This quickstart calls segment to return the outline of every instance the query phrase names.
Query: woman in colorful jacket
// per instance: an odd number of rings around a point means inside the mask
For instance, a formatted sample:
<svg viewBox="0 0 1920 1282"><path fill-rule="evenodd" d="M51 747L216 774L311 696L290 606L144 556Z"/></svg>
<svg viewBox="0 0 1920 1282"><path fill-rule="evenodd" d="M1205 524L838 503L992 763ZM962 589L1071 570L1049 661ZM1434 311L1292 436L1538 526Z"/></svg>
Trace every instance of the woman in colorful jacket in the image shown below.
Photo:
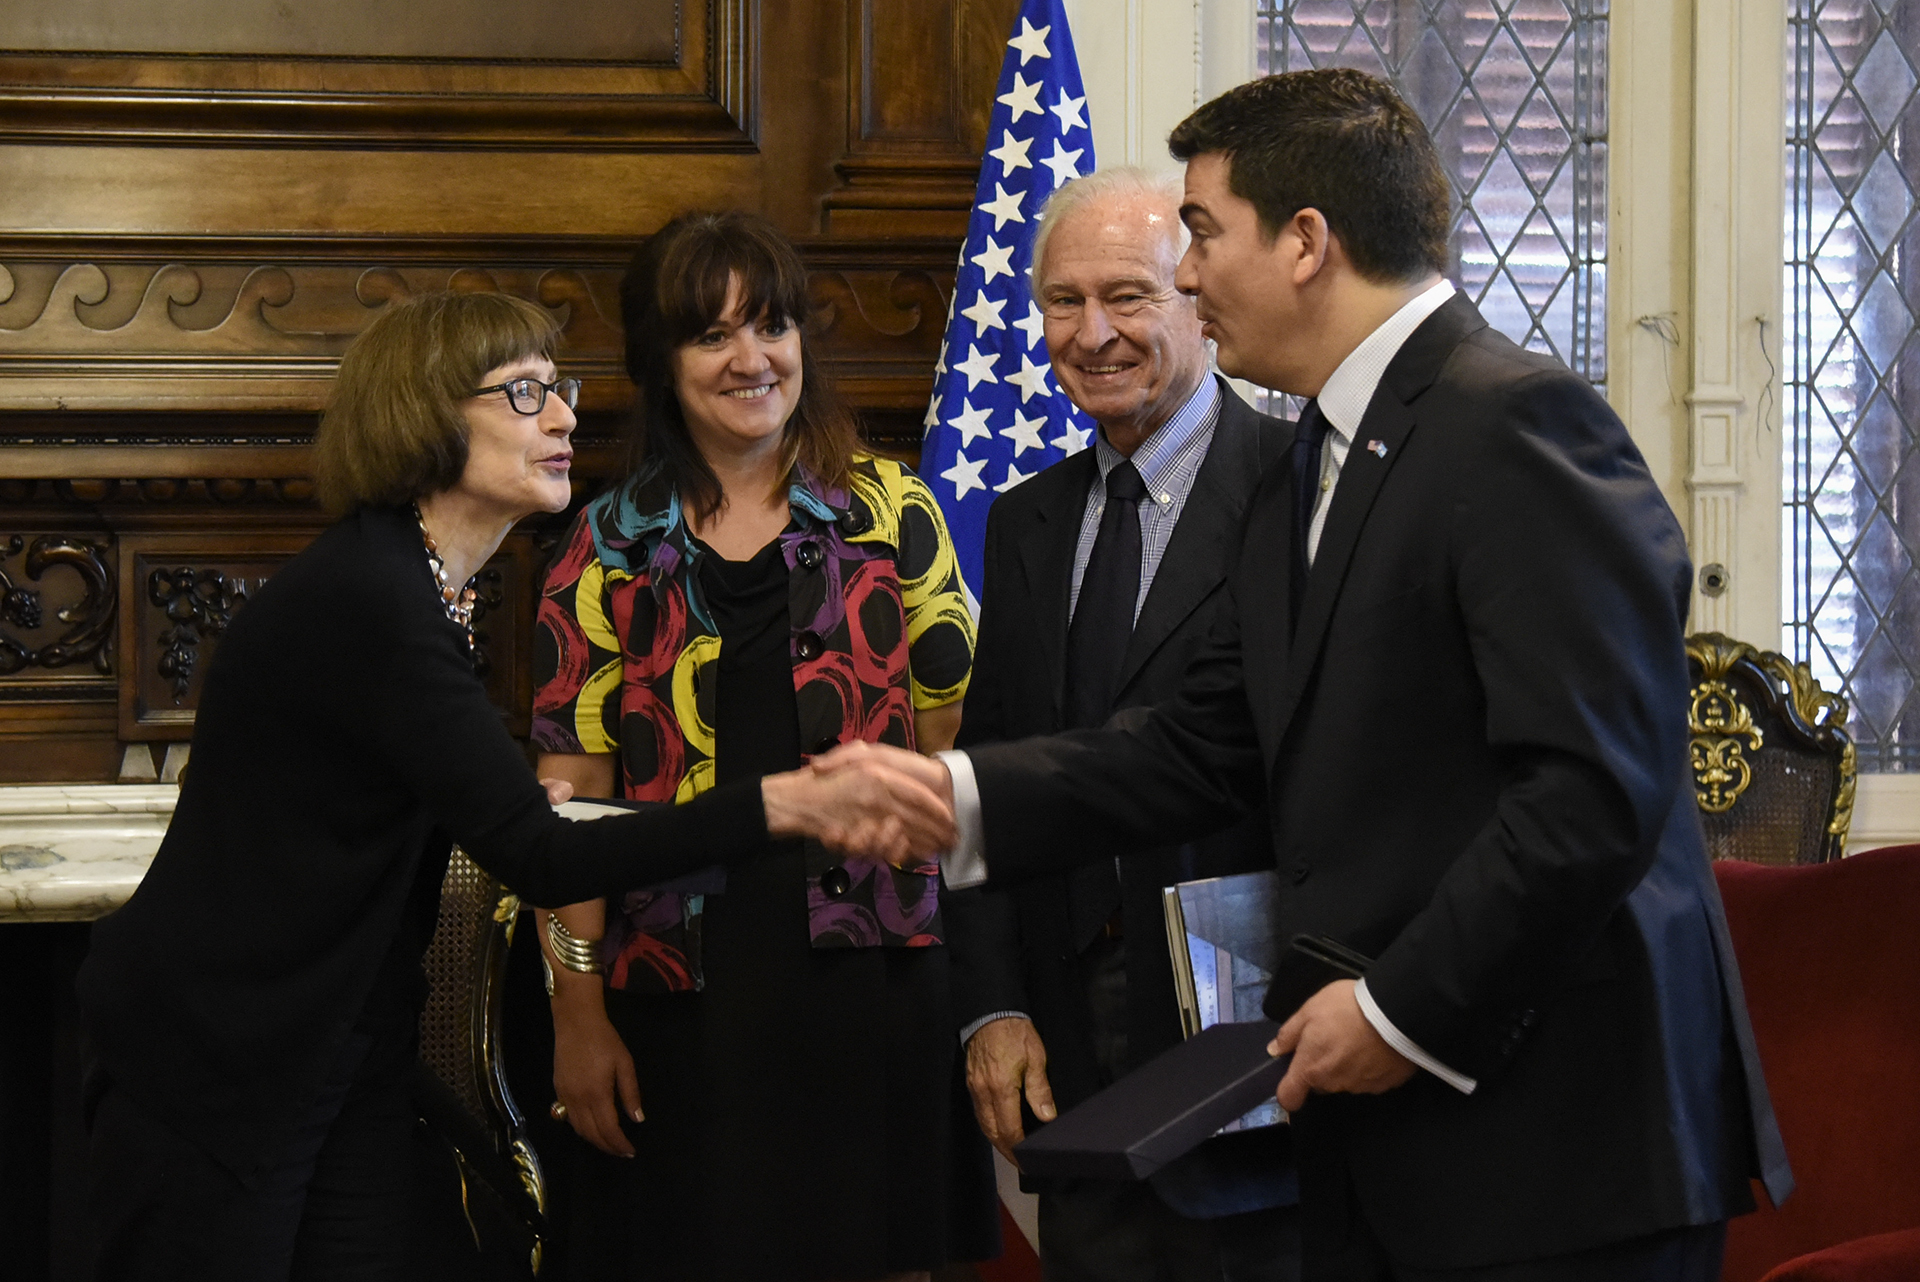
<svg viewBox="0 0 1920 1282"><path fill-rule="evenodd" d="M861 740L931 751L951 745L968 676L974 632L948 532L927 487L901 464L859 453L852 415L831 393L801 331L809 311L805 271L793 249L759 217L731 213L686 215L656 234L636 258L621 287L629 371L639 389L631 476L583 510L547 579L537 639L535 733L543 776L569 779L581 795L684 802L711 788L790 769L840 743ZM568 1239L575 1278L866 1279L915 1274L993 1250L992 1179L957 1081L937 872L841 862L814 843L770 840L759 858L555 911L544 932L554 976L555 1113L583 1138Z"/></svg>

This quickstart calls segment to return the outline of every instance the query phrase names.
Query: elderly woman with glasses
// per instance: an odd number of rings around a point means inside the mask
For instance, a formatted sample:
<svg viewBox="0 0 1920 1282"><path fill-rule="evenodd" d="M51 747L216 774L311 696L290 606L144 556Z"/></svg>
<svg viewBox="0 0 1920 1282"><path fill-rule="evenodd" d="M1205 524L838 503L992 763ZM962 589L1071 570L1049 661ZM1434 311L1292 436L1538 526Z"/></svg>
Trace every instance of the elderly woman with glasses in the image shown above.
<svg viewBox="0 0 1920 1282"><path fill-rule="evenodd" d="M97 1276L105 1280L405 1277L415 1032L426 985L419 963L432 934L451 841L529 901L551 905L758 857L770 838L815 838L864 855L948 839L947 818L929 795L906 825L872 816L907 787L875 776L848 788L799 770L714 788L696 801L575 825L553 813L566 788L543 789L471 670L471 578L521 518L567 506L576 380L555 376L556 324L545 309L498 294L415 298L383 313L345 355L317 441L317 476L324 501L343 517L275 575L234 618L210 664L196 721L192 761L169 830L145 880L127 905L97 924L79 982L90 1059L87 1092Z"/></svg>
<svg viewBox="0 0 1920 1282"><path fill-rule="evenodd" d="M585 509L549 575L536 644L535 734L542 773L570 780L581 794L693 803L849 741L931 750L951 745L971 664L973 626L944 522L928 490L905 466L860 452L850 412L831 392L806 337L808 277L795 252L766 221L744 213L690 214L661 229L636 257L621 287L629 369L638 389L632 475ZM992 1251L993 1199L988 1161L958 1083L937 872L844 864L815 844L773 839L754 857L672 881L637 881L617 898L562 909L551 918L556 1108L585 1142L575 1154L569 1259L572 1279L866 1279L916 1273Z"/></svg>

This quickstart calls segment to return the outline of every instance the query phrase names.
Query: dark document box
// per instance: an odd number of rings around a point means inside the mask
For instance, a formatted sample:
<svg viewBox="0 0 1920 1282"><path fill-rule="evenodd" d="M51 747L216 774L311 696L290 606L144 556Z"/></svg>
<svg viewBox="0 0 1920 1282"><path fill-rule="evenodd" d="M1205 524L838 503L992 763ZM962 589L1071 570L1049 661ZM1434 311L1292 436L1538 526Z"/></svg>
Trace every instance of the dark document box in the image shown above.
<svg viewBox="0 0 1920 1282"><path fill-rule="evenodd" d="M1145 1178L1272 1096L1292 1057L1271 1058L1266 1050L1279 1025L1264 1021L1215 1024L1162 1054L1036 1132L1014 1149L1023 1172L1033 1176L1125 1180Z"/></svg>

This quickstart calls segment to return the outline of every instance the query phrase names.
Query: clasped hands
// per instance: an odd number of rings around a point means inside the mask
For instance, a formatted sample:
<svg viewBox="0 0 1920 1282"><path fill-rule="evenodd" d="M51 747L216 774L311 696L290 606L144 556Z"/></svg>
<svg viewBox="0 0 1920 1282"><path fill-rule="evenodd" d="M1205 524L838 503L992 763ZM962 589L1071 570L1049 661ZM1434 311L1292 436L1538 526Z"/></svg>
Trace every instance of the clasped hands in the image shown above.
<svg viewBox="0 0 1920 1282"><path fill-rule="evenodd" d="M762 792L768 832L775 837L809 837L847 858L883 861L904 868L923 863L952 848L956 841L950 774L943 763L903 749L857 741L813 758L806 768L762 779Z"/></svg>
<svg viewBox="0 0 1920 1282"><path fill-rule="evenodd" d="M951 774L941 761L887 746L855 741L814 758L806 769L764 780L768 828L775 836L810 836L847 857L873 859L908 868L953 848L955 838ZM1349 979L1323 987L1282 1026L1268 1050L1274 1055L1293 1053L1294 1059L1275 1093L1282 1108L1295 1112L1314 1093L1380 1093L1405 1083L1418 1069L1385 1041L1361 1011ZM983 1044L980 1058L970 1054L970 1084L984 1129L1005 1153L1019 1137L1017 1102L1023 1086L1052 1112L1044 1075L1044 1053L1035 1037L1031 1046L1023 1038L1017 1054ZM1013 1032L1015 1021L995 1021L1009 1026L994 1033Z"/></svg>

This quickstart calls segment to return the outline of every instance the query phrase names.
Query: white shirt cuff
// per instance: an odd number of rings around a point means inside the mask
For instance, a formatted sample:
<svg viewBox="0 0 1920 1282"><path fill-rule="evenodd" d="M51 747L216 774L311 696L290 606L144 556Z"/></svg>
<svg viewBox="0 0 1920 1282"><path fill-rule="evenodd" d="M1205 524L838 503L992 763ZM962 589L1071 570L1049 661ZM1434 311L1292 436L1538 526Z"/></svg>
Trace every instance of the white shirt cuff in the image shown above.
<svg viewBox="0 0 1920 1282"><path fill-rule="evenodd" d="M984 841L981 805L976 777L968 755L964 751L949 750L933 754L949 769L958 838L955 848L944 854L940 861L943 880L948 889L959 890L982 884L988 877L983 845Z"/></svg>
<svg viewBox="0 0 1920 1282"><path fill-rule="evenodd" d="M1028 1019L1029 1017L1025 1012L1016 1010L1002 1010L985 1015L968 1024L961 1030L960 1037L963 1046L967 1044L975 1034L988 1024L1006 1018Z"/></svg>
<svg viewBox="0 0 1920 1282"><path fill-rule="evenodd" d="M1396 1052L1464 1094L1472 1094L1478 1082L1446 1066L1426 1053L1395 1027L1370 995L1364 977L1356 985L1354 993L1362 1014L1381 1036Z"/></svg>

